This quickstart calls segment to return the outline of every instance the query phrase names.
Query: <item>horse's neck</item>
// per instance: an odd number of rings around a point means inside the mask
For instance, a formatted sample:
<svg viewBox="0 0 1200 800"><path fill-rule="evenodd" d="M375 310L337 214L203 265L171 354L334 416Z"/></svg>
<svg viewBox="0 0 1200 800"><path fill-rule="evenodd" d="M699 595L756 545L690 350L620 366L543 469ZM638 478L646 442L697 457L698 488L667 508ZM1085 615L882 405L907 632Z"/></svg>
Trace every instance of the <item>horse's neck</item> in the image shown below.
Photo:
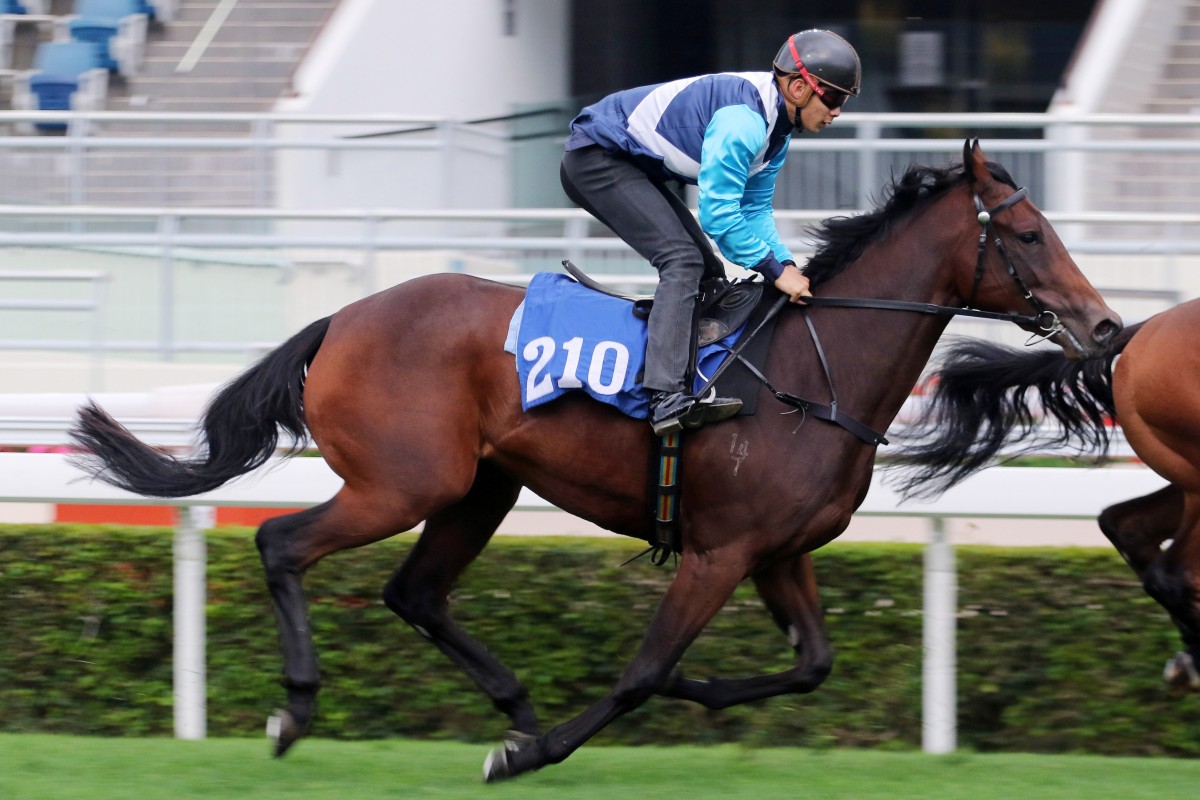
<svg viewBox="0 0 1200 800"><path fill-rule="evenodd" d="M814 326L828 360L840 410L881 431L892 422L919 378L950 318L908 311L846 308L823 310ZM844 272L817 288L817 295L946 304L951 298L948 282L942 278L937 246L922 249L923 256L916 257L899 242L871 247ZM787 320L791 341L811 338L799 313Z"/></svg>

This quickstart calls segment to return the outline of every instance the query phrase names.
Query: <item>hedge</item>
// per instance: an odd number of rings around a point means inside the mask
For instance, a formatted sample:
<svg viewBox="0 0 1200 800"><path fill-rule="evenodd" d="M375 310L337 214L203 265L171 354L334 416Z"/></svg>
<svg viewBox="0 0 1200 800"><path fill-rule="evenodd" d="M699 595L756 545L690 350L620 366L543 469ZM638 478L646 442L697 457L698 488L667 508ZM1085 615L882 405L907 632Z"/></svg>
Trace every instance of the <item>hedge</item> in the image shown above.
<svg viewBox="0 0 1200 800"><path fill-rule="evenodd" d="M1161 682L1161 665L1179 646L1174 628L1114 552L1089 548L1037 549L959 547L958 689L959 746L984 751L1200 756L1195 696L1174 694ZM0 534L0 731L105 735L170 735L172 728L171 605L171 531L160 528L5 525ZM921 736L922 547L905 545L835 544L814 554L829 630L837 655L833 674L818 691L716 711L659 697L602 731L597 743L711 743L918 748ZM604 695L632 654L673 570L640 561L621 566L640 546L621 539L499 537L467 573L452 598L455 617L527 682L544 723L559 723ZM333 555L312 569L306 581L324 681L315 735L355 740L397 736L495 741L507 724L464 674L382 605L379 591L416 539L407 533L376 545ZM208 532L208 731L212 736L260 736L265 717L283 700L275 629L250 529L219 529ZM683 669L694 677L747 675L787 668L792 654L750 586L743 586L684 658Z"/></svg>

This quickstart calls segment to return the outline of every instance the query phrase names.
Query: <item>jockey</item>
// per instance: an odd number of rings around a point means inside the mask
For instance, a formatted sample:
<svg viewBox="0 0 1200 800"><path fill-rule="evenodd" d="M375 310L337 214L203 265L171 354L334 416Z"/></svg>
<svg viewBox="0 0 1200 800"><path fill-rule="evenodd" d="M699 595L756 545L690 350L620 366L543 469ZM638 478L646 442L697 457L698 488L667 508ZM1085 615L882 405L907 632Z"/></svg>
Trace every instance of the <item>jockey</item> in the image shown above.
<svg viewBox="0 0 1200 800"><path fill-rule="evenodd" d="M713 252L708 236L731 263L759 272L795 303L810 295L809 283L775 229L772 200L776 176L784 161L793 129L818 134L838 117L846 98L860 94L861 65L856 51L845 39L829 31L812 29L791 35L775 57L773 71L712 74L617 92L583 109L572 122L560 172L563 187L570 199L605 224L660 272L649 322L644 386L651 391L650 421L655 434L662 435L730 417L742 407L740 398L695 397L684 381L692 360L693 334L701 281L725 275L723 261ZM682 200L666 185L670 179L698 186L698 223Z"/></svg>

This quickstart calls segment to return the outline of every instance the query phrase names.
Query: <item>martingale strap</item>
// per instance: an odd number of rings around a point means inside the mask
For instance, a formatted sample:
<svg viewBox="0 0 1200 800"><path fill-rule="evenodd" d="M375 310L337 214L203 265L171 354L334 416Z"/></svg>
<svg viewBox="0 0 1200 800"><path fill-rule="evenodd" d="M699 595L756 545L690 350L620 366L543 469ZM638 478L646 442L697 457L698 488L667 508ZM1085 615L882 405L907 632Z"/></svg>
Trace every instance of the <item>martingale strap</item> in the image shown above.
<svg viewBox="0 0 1200 800"><path fill-rule="evenodd" d="M753 364L732 351L729 360L737 359L748 370L781 402L803 411L806 415L838 425L867 444L876 445L888 445L889 441L884 434L839 411L837 397L826 356L814 326L809 315L803 306L799 306L815 347L830 392L831 402L827 404L805 399L776 389L766 376Z"/></svg>

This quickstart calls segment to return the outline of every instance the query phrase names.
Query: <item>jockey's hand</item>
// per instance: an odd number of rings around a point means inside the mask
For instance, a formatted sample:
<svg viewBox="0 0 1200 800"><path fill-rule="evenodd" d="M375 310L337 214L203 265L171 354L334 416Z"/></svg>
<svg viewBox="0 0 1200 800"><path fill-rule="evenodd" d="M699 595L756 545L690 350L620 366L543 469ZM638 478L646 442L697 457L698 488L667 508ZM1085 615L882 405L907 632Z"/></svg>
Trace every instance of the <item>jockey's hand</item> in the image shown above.
<svg viewBox="0 0 1200 800"><path fill-rule="evenodd" d="M774 282L775 287L783 293L789 296L791 302L803 304L803 298L812 296L809 286L809 279L793 264L787 263L782 274Z"/></svg>

